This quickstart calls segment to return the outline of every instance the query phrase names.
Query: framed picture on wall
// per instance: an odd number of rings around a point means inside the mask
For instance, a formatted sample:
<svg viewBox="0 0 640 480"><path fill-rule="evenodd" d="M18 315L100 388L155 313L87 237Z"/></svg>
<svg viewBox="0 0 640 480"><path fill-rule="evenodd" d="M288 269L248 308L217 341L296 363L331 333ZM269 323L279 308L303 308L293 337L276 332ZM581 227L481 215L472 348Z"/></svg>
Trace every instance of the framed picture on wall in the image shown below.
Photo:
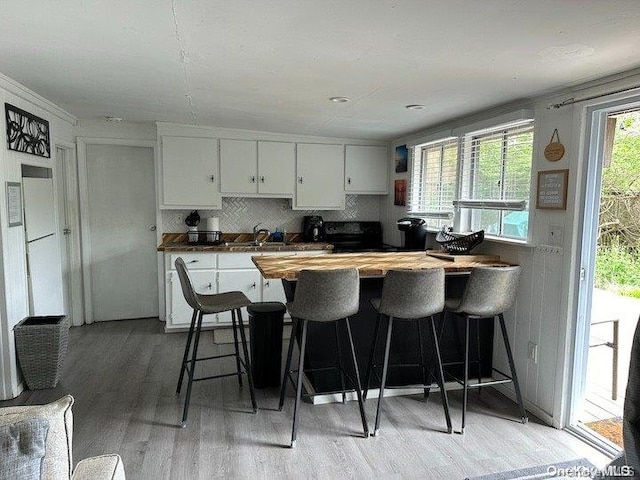
<svg viewBox="0 0 640 480"><path fill-rule="evenodd" d="M394 181L394 205L399 206L406 206L406 183L407 185L406 179L399 179Z"/></svg>
<svg viewBox="0 0 640 480"><path fill-rule="evenodd" d="M565 210L567 201L568 169L550 170L538 172L536 204L536 208L539 209Z"/></svg>
<svg viewBox="0 0 640 480"><path fill-rule="evenodd" d="M402 145L395 148L395 153L394 157L395 161L395 172L398 173L407 172L408 168L408 150L406 145Z"/></svg>
<svg viewBox="0 0 640 480"><path fill-rule="evenodd" d="M21 226L23 224L22 215L23 214L22 207L22 201L21 184L17 182L6 182L7 209L8 217L8 226L11 227Z"/></svg>
<svg viewBox="0 0 640 480"><path fill-rule="evenodd" d="M49 122L32 114L5 102L7 145L9 150L50 158L50 139Z"/></svg>

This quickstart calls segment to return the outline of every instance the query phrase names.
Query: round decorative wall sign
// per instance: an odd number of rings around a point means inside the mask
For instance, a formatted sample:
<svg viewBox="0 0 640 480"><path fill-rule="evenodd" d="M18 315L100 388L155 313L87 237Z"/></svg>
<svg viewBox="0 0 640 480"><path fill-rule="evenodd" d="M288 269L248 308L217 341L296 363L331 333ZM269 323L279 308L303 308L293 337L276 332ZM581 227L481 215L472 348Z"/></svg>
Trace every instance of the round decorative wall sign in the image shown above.
<svg viewBox="0 0 640 480"><path fill-rule="evenodd" d="M564 146L560 142L558 131L557 129L554 129L550 142L545 148L544 153L545 158L549 161L554 162L560 160L564 156L565 150Z"/></svg>

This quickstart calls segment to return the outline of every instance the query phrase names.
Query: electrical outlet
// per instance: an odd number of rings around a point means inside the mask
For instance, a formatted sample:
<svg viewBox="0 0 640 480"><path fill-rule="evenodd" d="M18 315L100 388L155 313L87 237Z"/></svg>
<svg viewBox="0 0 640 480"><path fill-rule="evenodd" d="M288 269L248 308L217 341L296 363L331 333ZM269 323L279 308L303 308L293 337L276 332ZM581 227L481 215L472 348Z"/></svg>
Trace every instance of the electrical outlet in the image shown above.
<svg viewBox="0 0 640 480"><path fill-rule="evenodd" d="M549 238L548 240L550 245L555 246L559 246L563 245L564 239L564 227L560 225L549 225Z"/></svg>
<svg viewBox="0 0 640 480"><path fill-rule="evenodd" d="M184 215L180 213L178 213L177 215L176 213L175 219L176 223L180 223L184 221Z"/></svg>
<svg viewBox="0 0 640 480"><path fill-rule="evenodd" d="M536 343L529 341L528 344L528 359L533 360L534 364L538 364L538 346Z"/></svg>

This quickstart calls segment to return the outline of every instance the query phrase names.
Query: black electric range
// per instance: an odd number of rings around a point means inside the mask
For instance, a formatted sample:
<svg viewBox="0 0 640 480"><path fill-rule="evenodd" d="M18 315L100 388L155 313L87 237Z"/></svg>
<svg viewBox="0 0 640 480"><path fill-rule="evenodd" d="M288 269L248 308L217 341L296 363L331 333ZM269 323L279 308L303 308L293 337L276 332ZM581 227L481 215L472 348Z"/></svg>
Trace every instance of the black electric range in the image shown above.
<svg viewBox="0 0 640 480"><path fill-rule="evenodd" d="M391 252L398 251L398 248L383 244L382 226L380 222L374 221L326 221L324 224L324 241L334 245L334 253L376 252Z"/></svg>

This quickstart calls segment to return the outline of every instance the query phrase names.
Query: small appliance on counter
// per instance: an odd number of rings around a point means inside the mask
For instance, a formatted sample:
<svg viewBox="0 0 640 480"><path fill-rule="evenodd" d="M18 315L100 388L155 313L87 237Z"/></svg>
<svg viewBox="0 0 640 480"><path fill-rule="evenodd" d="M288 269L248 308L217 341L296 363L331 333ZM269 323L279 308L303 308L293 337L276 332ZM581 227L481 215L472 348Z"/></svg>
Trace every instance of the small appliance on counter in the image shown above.
<svg viewBox="0 0 640 480"><path fill-rule="evenodd" d="M189 227L188 232L188 240L190 243L194 243L198 241L198 230L197 226L199 225L200 221L200 217L197 210L193 210L185 219L185 224Z"/></svg>
<svg viewBox="0 0 640 480"><path fill-rule="evenodd" d="M425 250L427 229L426 223L424 219L416 217L405 217L397 220L397 226L400 231L404 232L404 249L409 250Z"/></svg>
<svg viewBox="0 0 640 480"><path fill-rule="evenodd" d="M319 242L324 241L325 233L323 220L321 216L305 216L303 222L303 240L306 242Z"/></svg>

